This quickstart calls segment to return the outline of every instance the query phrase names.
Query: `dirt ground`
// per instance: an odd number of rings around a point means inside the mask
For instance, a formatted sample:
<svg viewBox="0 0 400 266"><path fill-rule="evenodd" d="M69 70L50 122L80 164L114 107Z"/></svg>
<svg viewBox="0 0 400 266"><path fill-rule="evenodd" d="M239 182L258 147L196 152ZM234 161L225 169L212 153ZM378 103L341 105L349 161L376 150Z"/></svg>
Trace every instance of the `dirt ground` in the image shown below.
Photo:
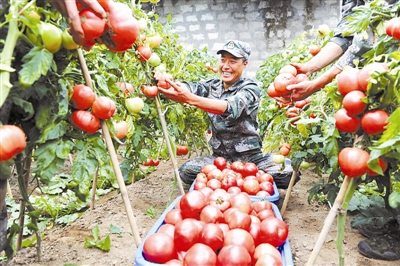
<svg viewBox="0 0 400 266"><path fill-rule="evenodd" d="M62 228L54 228L44 232L45 238L42 243L42 261L38 262L35 248L28 248L20 250L15 257L8 265L107 265L134 265L135 253L137 249L121 195L115 191L99 198L95 204L95 209L86 211L81 217L71 224ZM323 226L324 221L329 211L328 207L315 204L309 205L307 201L307 190L311 188L312 182L317 181L317 176L310 170L302 171L302 178L293 188L287 208L283 218L289 227L289 240L294 261L293 265L306 265ZM173 181L174 175L173 166L170 161L162 161L155 172L146 178L127 186L127 190L132 207L136 224L142 240L149 230L172 200L179 196L178 187L173 192ZM369 259L362 256L357 250L357 243L364 238L356 230L349 227L352 217L348 215L344 241L345 257L345 265L382 266L390 266L399 265L399 261L390 262ZM336 230L336 219L320 252L315 265L338 265L339 261L335 244ZM100 230L100 239L109 234L111 238L111 249L108 253L95 248L84 248L85 237L92 239L91 230L97 223ZM110 234L110 229L110 224L124 230L121 234ZM280 190L280 199L276 206L281 208L286 191ZM154 208L156 216L155 220L145 213L150 207ZM178 164L182 163L188 158L179 158ZM186 190L190 187L184 184Z"/></svg>

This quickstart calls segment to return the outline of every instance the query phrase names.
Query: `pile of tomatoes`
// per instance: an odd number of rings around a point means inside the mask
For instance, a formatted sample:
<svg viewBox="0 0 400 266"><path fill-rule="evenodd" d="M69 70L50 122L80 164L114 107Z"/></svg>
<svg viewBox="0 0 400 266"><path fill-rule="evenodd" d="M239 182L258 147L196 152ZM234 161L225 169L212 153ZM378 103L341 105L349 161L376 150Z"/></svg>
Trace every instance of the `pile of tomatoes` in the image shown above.
<svg viewBox="0 0 400 266"><path fill-rule="evenodd" d="M235 161L231 163L227 162L224 157L216 157L213 164L208 164L203 167L198 175L197 175L193 185L193 189L200 191L212 189L213 190L221 189L233 195L244 192L251 196L264 197L269 197L275 194L274 179L271 175L261 170L252 162L247 162Z"/></svg>
<svg viewBox="0 0 400 266"><path fill-rule="evenodd" d="M176 205L168 209L162 217L163 221L156 232L148 236L143 243L143 250L139 250L147 262L169 265L283 265L282 256L277 248L284 245L288 237L289 230L287 225L276 212L275 205L269 201L261 200L252 201L247 193L242 192L235 195L232 195L221 189L213 190L209 189L207 193L194 190L188 192L178 199Z"/></svg>

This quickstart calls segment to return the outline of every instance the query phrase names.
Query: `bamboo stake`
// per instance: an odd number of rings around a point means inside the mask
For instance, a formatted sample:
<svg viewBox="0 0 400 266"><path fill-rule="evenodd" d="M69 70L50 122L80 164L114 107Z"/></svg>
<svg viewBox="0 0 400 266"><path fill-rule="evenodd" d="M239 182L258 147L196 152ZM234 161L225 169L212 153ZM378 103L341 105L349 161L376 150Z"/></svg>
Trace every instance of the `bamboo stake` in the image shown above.
<svg viewBox="0 0 400 266"><path fill-rule="evenodd" d="M289 185L287 189L283 204L281 208L281 216L283 217L284 214L289 200L292 189L294 185L297 174L297 171L293 171Z"/></svg>
<svg viewBox="0 0 400 266"><path fill-rule="evenodd" d="M105 121L101 119L101 125L103 137L105 140L111 159L114 170L120 190L121 194L126 210L131 229L136 243L137 247L140 245L141 241L139 233L134 216L128 195L122 174L119 164L115 149L113 144L109 130ZM92 84L91 80L84 56L83 55L81 48L78 48L78 54L84 76L85 77L86 85L92 88Z"/></svg>
<svg viewBox="0 0 400 266"><path fill-rule="evenodd" d="M336 216L336 214L343 201L344 198L348 187L350 182L350 177L346 176L339 191L334 203L329 213L324 222L324 225L322 230L321 231L317 241L306 265L309 266L314 265L316 259L319 253L320 249L321 249L331 226Z"/></svg>
<svg viewBox="0 0 400 266"><path fill-rule="evenodd" d="M98 167L97 167L94 177L92 185L91 203L90 207L92 211L93 209L94 211L94 205L96 193L97 186L98 172Z"/></svg>
<svg viewBox="0 0 400 266"><path fill-rule="evenodd" d="M160 103L158 97L155 97L155 101L159 116L164 135L165 140L171 159L172 162L179 189L182 195L186 194L185 193L179 173L176 159L173 152L169 138L169 135L167 129L164 115L161 109Z"/></svg>

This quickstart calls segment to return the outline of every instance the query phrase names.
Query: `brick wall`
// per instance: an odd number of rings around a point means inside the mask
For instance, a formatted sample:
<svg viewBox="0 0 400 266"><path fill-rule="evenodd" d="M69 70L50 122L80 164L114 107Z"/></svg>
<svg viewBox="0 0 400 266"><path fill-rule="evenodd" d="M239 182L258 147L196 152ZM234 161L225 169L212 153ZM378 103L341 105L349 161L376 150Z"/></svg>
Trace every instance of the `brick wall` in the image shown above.
<svg viewBox="0 0 400 266"><path fill-rule="evenodd" d="M316 28L321 24L326 24L333 28L338 21L340 14L340 0L245 0L241 1L207 0L161 0L155 7L149 3L142 3L142 8L146 10L154 10L160 17L159 21L164 25L167 15L171 14L174 21L173 26L180 38L181 42L191 45L201 49L205 47L214 55L227 39L239 39L247 42L251 45L252 51L246 75L253 78L258 67L267 57L283 48L303 32L312 28Z"/></svg>

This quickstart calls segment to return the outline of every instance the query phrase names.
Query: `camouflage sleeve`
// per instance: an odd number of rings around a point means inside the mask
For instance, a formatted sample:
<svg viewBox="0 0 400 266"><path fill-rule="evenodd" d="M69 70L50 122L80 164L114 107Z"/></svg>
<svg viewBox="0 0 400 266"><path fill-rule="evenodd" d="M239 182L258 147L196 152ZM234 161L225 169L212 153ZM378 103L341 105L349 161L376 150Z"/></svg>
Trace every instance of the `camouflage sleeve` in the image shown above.
<svg viewBox="0 0 400 266"><path fill-rule="evenodd" d="M185 84L192 93L202 97L208 97L209 93L210 89L209 91L210 83L214 82L212 81L214 80L207 80L209 81L201 82L181 82Z"/></svg>

